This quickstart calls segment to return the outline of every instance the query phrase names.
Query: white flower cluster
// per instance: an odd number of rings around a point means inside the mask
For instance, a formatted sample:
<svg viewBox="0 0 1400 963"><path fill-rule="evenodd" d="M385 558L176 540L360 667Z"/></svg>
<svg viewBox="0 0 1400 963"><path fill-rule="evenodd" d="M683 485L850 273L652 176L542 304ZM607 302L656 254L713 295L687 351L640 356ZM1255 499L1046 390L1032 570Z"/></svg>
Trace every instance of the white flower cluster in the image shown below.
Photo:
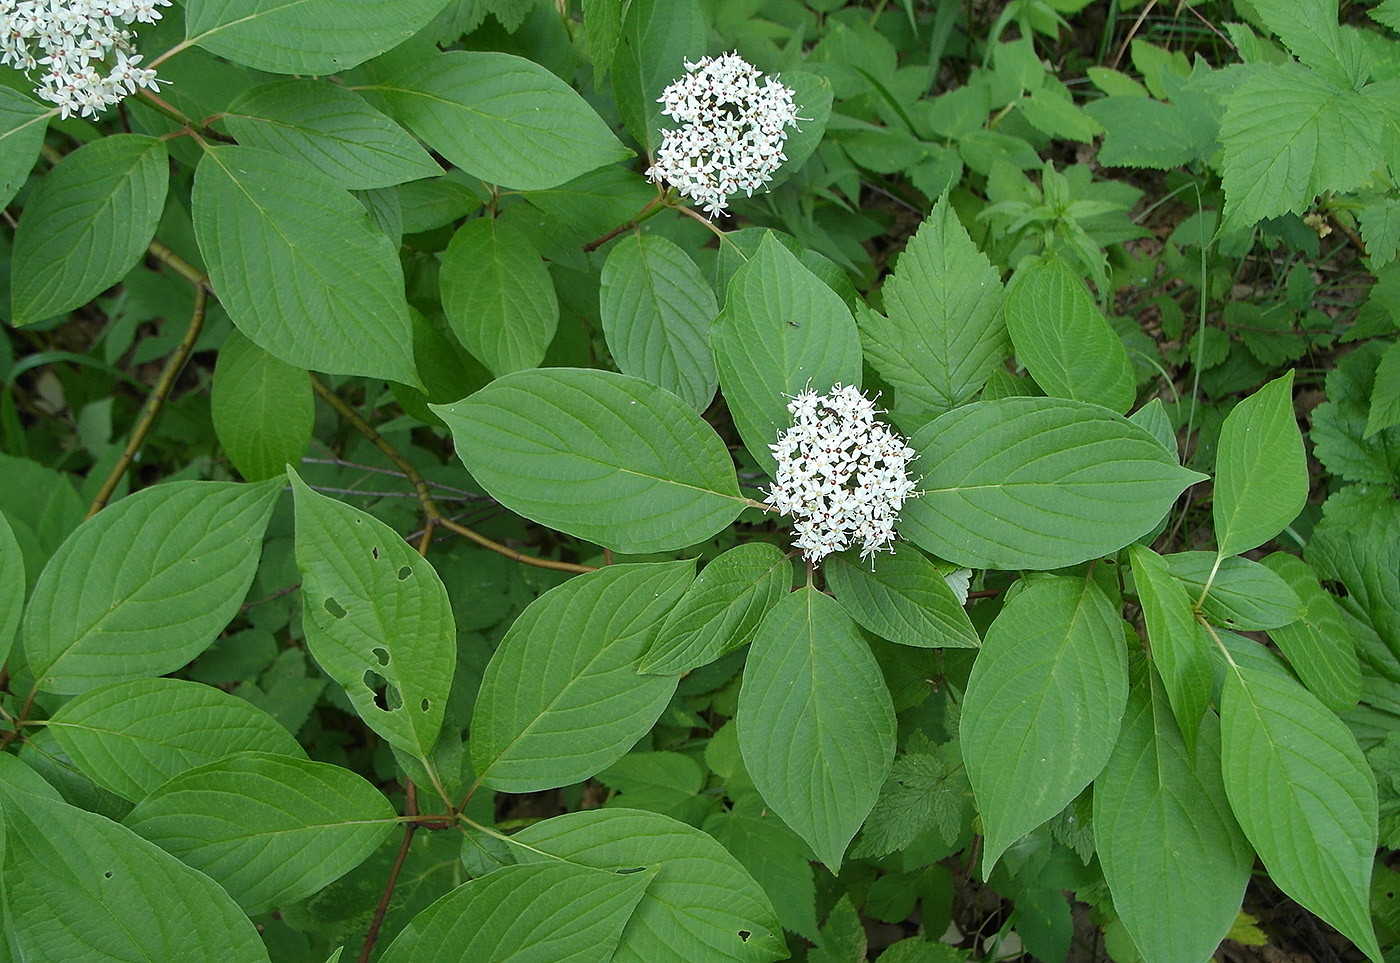
<svg viewBox="0 0 1400 963"><path fill-rule="evenodd" d="M61 119L76 113L90 117L140 88L159 89L155 70L140 68L141 56L135 52L134 33L124 27L134 22L151 23L161 18L158 7L169 6L172 0L0 0L0 62L27 73L43 68L36 89L37 96L58 106Z"/></svg>
<svg viewBox="0 0 1400 963"><path fill-rule="evenodd" d="M770 447L778 461L776 481L765 501L780 512L794 517L795 545L809 562L819 562L828 554L861 544L863 558L888 547L894 538L894 526L905 500L917 494L906 469L916 454L891 427L876 419L875 403L854 386L835 386L829 395L820 396L810 389L796 396L787 406L795 423Z"/></svg>
<svg viewBox="0 0 1400 963"><path fill-rule="evenodd" d="M797 108L792 101L793 91L771 77L764 77L759 71L735 53L685 64L687 74L667 87L659 100L664 106L662 113L682 124L678 130L663 131L663 141L647 177L655 182L663 181L699 203L713 216L724 212L729 197L742 189L747 196L766 183L787 157L783 152L788 127L797 127Z"/></svg>

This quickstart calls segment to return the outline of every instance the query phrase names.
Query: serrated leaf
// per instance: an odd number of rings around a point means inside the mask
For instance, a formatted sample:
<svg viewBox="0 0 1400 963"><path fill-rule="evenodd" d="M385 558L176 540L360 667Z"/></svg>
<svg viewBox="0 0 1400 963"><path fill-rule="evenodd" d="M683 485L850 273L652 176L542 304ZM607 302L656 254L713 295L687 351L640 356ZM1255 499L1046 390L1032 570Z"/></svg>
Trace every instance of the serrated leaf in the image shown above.
<svg viewBox="0 0 1400 963"><path fill-rule="evenodd" d="M4 515L0 513L0 664L4 664L10 653L20 622L25 599L27 582L23 554L10 523Z"/></svg>
<svg viewBox="0 0 1400 963"><path fill-rule="evenodd" d="M1135 544L1129 549L1134 579L1143 612L1153 663L1160 677L1188 752L1195 754L1197 734L1214 686L1213 662L1208 639L1195 619L1192 599L1183 583L1174 577L1164 559L1144 546Z"/></svg>
<svg viewBox="0 0 1400 963"><path fill-rule="evenodd" d="M539 366L554 335L559 321L559 307L552 280L536 248L522 231L506 222L492 217L469 220L455 233L442 257L439 279L443 309L459 341L496 376Z"/></svg>
<svg viewBox="0 0 1400 963"><path fill-rule="evenodd" d="M551 189L587 172L632 156L582 97L545 67L520 57L498 52L453 50L418 63L372 88L383 95L398 119L457 167L492 184L521 191Z"/></svg>
<svg viewBox="0 0 1400 963"><path fill-rule="evenodd" d="M233 329L219 350L210 402L214 431L237 470L251 482L284 475L286 464L299 462L308 448L314 424L314 394L308 372L278 359Z"/></svg>
<svg viewBox="0 0 1400 963"><path fill-rule="evenodd" d="M64 705L46 724L73 763L98 785L130 801L139 802L174 776L241 751L260 751L304 758L305 752L282 724L248 702L213 687L181 680L157 678L121 682L92 689Z"/></svg>
<svg viewBox="0 0 1400 963"><path fill-rule="evenodd" d="M1285 675L1233 664L1227 669L1222 700L1222 766L1225 788L1234 813L1273 881L1285 892L1355 942L1373 961L1381 960L1368 909L1368 889L1377 841L1377 801L1375 780L1351 732L1308 691Z"/></svg>
<svg viewBox="0 0 1400 963"><path fill-rule="evenodd" d="M342 72L399 45L430 22L443 6L442 0L398 0L390 6L375 0L187 0L185 17L187 41L235 62L274 73L320 75Z"/></svg>
<svg viewBox="0 0 1400 963"><path fill-rule="evenodd" d="M1367 254L1374 269L1384 266L1395 259L1400 250L1400 199L1383 197L1363 204L1357 211L1357 217Z"/></svg>
<svg viewBox="0 0 1400 963"><path fill-rule="evenodd" d="M288 364L323 372L384 378L416 386L410 324L397 248L368 218L362 206L329 177L293 160L253 148L234 146L209 146L197 169L191 202L194 230L214 288L235 323L248 338Z"/></svg>
<svg viewBox="0 0 1400 963"><path fill-rule="evenodd" d="M1400 425L1400 340L1391 343L1377 364L1369 409L1363 436L1368 439L1384 430Z"/></svg>
<svg viewBox="0 0 1400 963"><path fill-rule="evenodd" d="M1367 56L1355 35L1345 33L1338 23L1338 0L1254 0L1253 8L1262 23L1281 40L1300 62L1344 87L1355 87L1365 77Z"/></svg>
<svg viewBox="0 0 1400 963"><path fill-rule="evenodd" d="M961 603L933 563L911 546L895 541L891 553L876 553L872 568L849 552L834 554L824 560L823 569L830 589L846 610L862 627L893 642L927 648L957 647L978 648L980 640Z"/></svg>
<svg viewBox="0 0 1400 963"><path fill-rule="evenodd" d="M1332 596L1323 590L1313 569L1297 557L1279 552L1266 557L1261 563L1281 577L1298 596L1303 606L1303 613L1298 621L1272 629L1269 634L1307 687L1328 708L1338 712L1353 708L1361 696L1362 674L1354 642Z"/></svg>
<svg viewBox="0 0 1400 963"><path fill-rule="evenodd" d="M1230 809L1220 771L1218 728L1213 716L1201 732L1201 749L1192 755L1178 730L1161 688L1153 681L1131 691L1117 746L1094 786L1093 837L1116 910L1146 963L1189 963L1211 956L1237 917L1254 856ZM1146 875L1141 868L1151 862L1159 870Z"/></svg>
<svg viewBox="0 0 1400 963"><path fill-rule="evenodd" d="M296 158L327 175L346 189L374 189L444 173L422 146L393 121L350 90L326 81L285 80L253 88L236 98L222 118L240 144Z"/></svg>
<svg viewBox="0 0 1400 963"><path fill-rule="evenodd" d="M789 399L808 389L824 394L835 384L859 386L861 379L861 344L851 313L841 298L806 268L775 237L764 236L756 254L737 270L729 285L724 311L712 328L712 341L719 369L719 379L736 427L749 453L770 474L777 466L769 447L792 422L786 407Z"/></svg>
<svg viewBox="0 0 1400 963"><path fill-rule="evenodd" d="M508 374L460 402L431 408L450 426L459 457L485 489L506 507L538 522L622 552L637 553L680 549L707 538L729 525L745 506L729 453L715 431L672 393L639 379L602 370L553 368Z"/></svg>
<svg viewBox="0 0 1400 963"><path fill-rule="evenodd" d="M786 945L769 900L742 865L710 835L663 815L624 809L608 809L572 813L540 821L512 837L534 849L517 851L517 859L527 864L546 862L553 856L602 870L621 871L657 867L623 932L610 963L645 963L674 958L679 947L697 958L716 963L762 963L786 956Z"/></svg>
<svg viewBox="0 0 1400 963"><path fill-rule="evenodd" d="M41 180L28 201L15 232L11 287L13 323L20 326L64 313L87 302L118 281L136 265L152 238L164 207L169 177L165 142L145 135L118 134L98 139L69 154Z"/></svg>
<svg viewBox="0 0 1400 963"><path fill-rule="evenodd" d="M21 625L26 656L40 690L73 695L116 680L162 675L184 665L211 644L237 612L252 581L261 554L262 536L279 493L279 485L184 481L144 489L112 505L88 521L63 543L40 575Z"/></svg>
<svg viewBox="0 0 1400 963"><path fill-rule="evenodd" d="M940 414L970 400L982 387L991 372L1011 349L1001 311L1003 295L999 274L971 240L948 199L940 199L901 254L894 273L882 288L887 317L866 309L858 312L861 340L870 363L895 390L895 407Z"/></svg>
<svg viewBox="0 0 1400 963"><path fill-rule="evenodd" d="M507 866L458 887L415 916L381 956L382 963L452 963L468 959L482 963L522 963L534 959L573 963L606 963L614 958L619 936L653 877L653 870L622 874L603 872L567 861L541 864Z"/></svg>
<svg viewBox="0 0 1400 963"><path fill-rule="evenodd" d="M1095 403L1120 413L1128 412L1136 399L1136 387L1132 367L1121 339L1099 311L1080 277L1061 259L1025 264L1015 275L1005 297L1005 322L1018 359L1047 395Z"/></svg>
<svg viewBox="0 0 1400 963"><path fill-rule="evenodd" d="M1310 435L1315 455L1328 471L1350 481L1396 486L1400 484L1400 425L1382 429L1367 437L1366 429L1380 363L1388 349L1373 340L1342 357L1326 377L1326 389L1329 400L1313 410Z"/></svg>
<svg viewBox="0 0 1400 963"><path fill-rule="evenodd" d="M1359 92L1339 87L1321 75L1290 65L1259 66L1229 97L1220 135L1224 150L1222 182L1226 198L1222 231L1250 228L1256 221L1286 213L1302 213L1318 193L1351 191L1359 187L1382 160L1378 133L1387 122L1384 114ZM1346 143L1345 153L1335 147Z"/></svg>
<svg viewBox="0 0 1400 963"><path fill-rule="evenodd" d="M1116 743L1128 693L1128 667L1121 615L1092 580L1053 578L1029 583L1007 603L988 630L969 679L961 713L960 736L963 756L985 832L982 866L984 878L1011 843L1064 809L1102 770Z"/></svg>
<svg viewBox="0 0 1400 963"><path fill-rule="evenodd" d="M638 0L628 5L612 64L612 92L624 125L648 156L652 156L660 142L661 110L659 99L664 88L685 73L685 62L697 60L706 53L709 26L697 0Z"/></svg>
<svg viewBox="0 0 1400 963"><path fill-rule="evenodd" d="M711 662L747 643L768 611L791 589L792 565L778 548L768 543L746 543L730 549L707 564L667 616L638 668L638 672L662 675L681 674Z"/></svg>
<svg viewBox="0 0 1400 963"><path fill-rule="evenodd" d="M792 592L769 612L754 635L740 691L736 723L742 756L756 787L770 807L809 844L822 862L836 872L850 841L874 805L895 754L895 712L878 665L854 623L836 601L810 587Z"/></svg>
<svg viewBox="0 0 1400 963"><path fill-rule="evenodd" d="M719 310L713 290L691 258L678 246L662 236L637 234L623 238L611 250L601 273L600 316L607 344L620 370L672 391L695 410L704 411L709 405L719 382L714 353L710 345L710 328Z"/></svg>
<svg viewBox="0 0 1400 963"><path fill-rule="evenodd" d="M255 915L314 894L364 860L397 825L397 814L386 798L362 777L337 765L273 753L243 752L177 775L139 803L122 824L218 882L248 915Z"/></svg>
<svg viewBox="0 0 1400 963"><path fill-rule="evenodd" d="M861 837L852 851L852 857L880 857L907 847L919 836L935 827L949 846L956 840L960 830L964 795L968 792L966 776L961 766L950 768L937 753L937 748L924 739L911 739L910 750L897 756L882 791L863 828Z"/></svg>
<svg viewBox="0 0 1400 963"><path fill-rule="evenodd" d="M672 676L638 675L637 664L671 609L693 579L693 561L667 563L614 565L572 579L541 595L513 622L488 665L477 698L471 726L471 755L480 783L504 792L526 792L563 786L586 779L616 761L649 730L669 702L679 679Z"/></svg>
<svg viewBox="0 0 1400 963"><path fill-rule="evenodd" d="M1182 552L1163 557L1172 576L1182 582L1193 602L1212 623L1236 631L1251 631L1271 629L1290 624L1302 616L1303 606L1297 595L1282 578L1258 562L1242 557L1221 558L1211 552Z"/></svg>
<svg viewBox="0 0 1400 963"><path fill-rule="evenodd" d="M920 453L921 496L905 504L898 532L936 556L969 568L1049 569L1067 566L1116 551L1152 530L1184 488L1205 477L1181 467L1149 432L1103 407L1062 399L1017 397L965 405L938 418L915 434L910 444Z"/></svg>
<svg viewBox="0 0 1400 963"><path fill-rule="evenodd" d="M54 114L55 108L42 105L18 91L5 87L0 89L0 205L8 205L24 184L38 157L44 138L48 120Z"/></svg>
<svg viewBox="0 0 1400 963"><path fill-rule="evenodd" d="M295 503L296 561L301 574L307 647L323 670L344 689L355 709L370 728L397 747L421 759L428 759L442 727L457 658L456 632L447 592L433 565L406 544L398 533L373 517L335 499L314 492L289 468Z"/></svg>
<svg viewBox="0 0 1400 963"><path fill-rule="evenodd" d="M1400 506L1388 490L1361 486L1347 486L1331 496L1323 506L1323 516L1306 548L1305 557L1322 579L1339 582L1345 587L1345 597L1337 600L1340 607L1376 632L1392 653L1400 652Z"/></svg>
<svg viewBox="0 0 1400 963"><path fill-rule="evenodd" d="M1295 518L1306 502L1309 481L1302 439L1293 410L1292 393L1293 373L1292 369L1235 406L1224 420L1218 446L1213 506L1213 515L1220 555L1236 555L1256 547L1276 535Z"/></svg>
<svg viewBox="0 0 1400 963"><path fill-rule="evenodd" d="M1110 96L1085 104L1085 110L1103 125L1106 132L1097 155L1099 163L1111 167L1142 167L1169 171L1197 160L1201 152L1192 143L1191 132L1180 107L1142 96L1128 95Z"/></svg>
<svg viewBox="0 0 1400 963"><path fill-rule="evenodd" d="M0 779L0 795L6 827L4 932L19 959L34 963L123 963L133 960L219 959L233 963L268 963L268 954L255 928L228 895L211 880L119 824L56 800L22 791L13 784Z"/></svg>
<svg viewBox="0 0 1400 963"><path fill-rule="evenodd" d="M1029 96L1019 100L1018 108L1027 122L1034 128L1050 137L1066 139L1090 145L1095 136L1104 132L1104 128L1096 118L1074 103L1072 99L1047 86L1032 91Z"/></svg>
<svg viewBox="0 0 1400 963"><path fill-rule="evenodd" d="M808 955L812 963L860 963L867 958L868 942L867 935L848 894L843 894L831 911L826 922L822 926L817 949Z"/></svg>

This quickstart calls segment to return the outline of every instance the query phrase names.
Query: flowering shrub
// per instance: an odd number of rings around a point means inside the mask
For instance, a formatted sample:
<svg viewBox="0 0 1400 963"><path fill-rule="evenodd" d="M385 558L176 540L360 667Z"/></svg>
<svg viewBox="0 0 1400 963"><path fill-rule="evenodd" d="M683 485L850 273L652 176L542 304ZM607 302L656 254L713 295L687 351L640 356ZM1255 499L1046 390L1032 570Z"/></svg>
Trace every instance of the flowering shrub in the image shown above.
<svg viewBox="0 0 1400 963"><path fill-rule="evenodd" d="M9 85L1 86L0 468L0 960L455 963L462 960L909 963L1068 957L1074 935L1095 927L1095 962L1201 963L1227 938L1380 963L1400 944L1392 850L1400 847L1400 303L1395 0L1346 14L1319 0L1262 0L1170 14L1025 0L999 5L695 0L189 0L0 2Z"/></svg>

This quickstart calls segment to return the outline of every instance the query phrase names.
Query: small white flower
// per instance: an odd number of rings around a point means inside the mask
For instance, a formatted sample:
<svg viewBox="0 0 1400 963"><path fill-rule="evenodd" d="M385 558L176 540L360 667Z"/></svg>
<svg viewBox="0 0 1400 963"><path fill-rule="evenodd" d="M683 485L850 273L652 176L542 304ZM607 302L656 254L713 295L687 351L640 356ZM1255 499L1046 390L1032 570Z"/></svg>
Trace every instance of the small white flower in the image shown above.
<svg viewBox="0 0 1400 963"><path fill-rule="evenodd" d="M778 461L776 480L764 502L794 518L795 545L809 562L818 563L828 554L861 544L862 558L890 548L898 515L906 499L917 496L907 467L916 454L895 431L876 418L875 404L856 387L836 385L827 396L808 390L791 399L787 407L794 420L793 426L780 434L776 444L769 446Z"/></svg>
<svg viewBox="0 0 1400 963"><path fill-rule="evenodd" d="M90 118L140 88L159 90L155 70L139 68L141 56L135 53L134 33L124 27L134 22L153 22L161 18L158 8L171 5L171 0L0 0L0 63L28 73L44 67L35 87L36 95L58 106L61 119L77 113Z"/></svg>
<svg viewBox="0 0 1400 963"><path fill-rule="evenodd" d="M731 196L741 190L750 195L765 184L786 159L783 149L789 127L797 128L797 108L792 101L793 91L769 76L760 87L760 72L735 53L685 64L687 74L668 86L659 100L664 106L662 112L682 125L676 130L662 131L663 141L646 176L654 182L665 182L698 203L711 215L723 213Z"/></svg>

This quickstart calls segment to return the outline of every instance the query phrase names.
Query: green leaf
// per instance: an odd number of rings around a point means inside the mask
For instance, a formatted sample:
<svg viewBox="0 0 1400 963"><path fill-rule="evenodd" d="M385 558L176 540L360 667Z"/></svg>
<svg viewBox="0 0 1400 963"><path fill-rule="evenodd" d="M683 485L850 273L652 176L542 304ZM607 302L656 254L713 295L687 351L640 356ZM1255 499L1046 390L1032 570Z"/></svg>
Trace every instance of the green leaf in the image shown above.
<svg viewBox="0 0 1400 963"><path fill-rule="evenodd" d="M1341 582L1347 594L1337 602L1346 612L1374 631L1392 653L1400 653L1400 506L1389 491L1368 486L1348 486L1329 497L1323 508L1323 519L1316 527L1306 549L1305 557L1323 580Z"/></svg>
<svg viewBox="0 0 1400 963"><path fill-rule="evenodd" d="M1222 558L1211 552L1183 552L1163 557L1172 575L1184 584L1194 603L1198 599L1201 611L1213 624L1237 631L1251 631L1271 629L1290 624L1303 616L1303 606L1297 595L1281 577L1259 563L1243 557Z"/></svg>
<svg viewBox="0 0 1400 963"><path fill-rule="evenodd" d="M1380 373L1380 363L1388 354L1388 349L1378 342L1369 342L1339 359L1337 366L1327 373L1326 389L1329 400L1313 410L1310 435L1315 455L1328 471L1350 481L1378 484L1394 488L1400 487L1400 427L1383 428L1368 437L1366 431Z"/></svg>
<svg viewBox="0 0 1400 963"><path fill-rule="evenodd" d="M1391 343L1379 360L1375 372L1375 380L1364 435L1368 439L1382 431L1400 424L1400 340Z"/></svg>
<svg viewBox="0 0 1400 963"><path fill-rule="evenodd" d="M182 480L146 489L113 504L79 527L63 544L40 575L24 617L22 633L26 655L40 690L71 695L118 680L160 675L183 666L212 642L239 610L255 573L261 552L263 534L280 490L275 482L252 485Z"/></svg>
<svg viewBox="0 0 1400 963"><path fill-rule="evenodd" d="M804 842L775 815L756 808L743 807L713 813L705 822L703 829L722 844L741 863L772 901L776 917L783 927L813 940L818 934L815 912L816 892L811 856Z"/></svg>
<svg viewBox="0 0 1400 963"><path fill-rule="evenodd" d="M1174 577L1165 560L1145 546L1136 544L1129 547L1133 574L1150 644L1153 663L1163 684L1188 752L1195 753L1198 731L1214 687L1214 672L1210 643L1195 618L1192 599L1183 583Z"/></svg>
<svg viewBox="0 0 1400 963"><path fill-rule="evenodd" d="M386 798L365 779L341 766L273 753L246 752L179 774L140 802L124 820L125 826L218 882L249 916L313 895L363 861L395 829L398 817Z"/></svg>
<svg viewBox="0 0 1400 963"><path fill-rule="evenodd" d="M455 233L442 258L439 280L444 312L460 342L496 376L539 366L557 330L559 307L552 280L539 254L527 236L512 224L493 218L470 219Z"/></svg>
<svg viewBox="0 0 1400 963"><path fill-rule="evenodd" d="M1354 642L1333 597L1322 589L1312 568L1297 557L1279 552L1266 557L1261 563L1286 581L1302 602L1304 612L1298 621L1272 629L1269 635L1288 659L1300 679L1327 708L1340 712L1352 708L1361 697L1362 676Z"/></svg>
<svg viewBox="0 0 1400 963"><path fill-rule="evenodd" d="M971 568L1059 568L1114 552L1152 530L1184 488L1205 477L1181 467L1148 431L1099 406L1062 399L1015 397L967 405L945 414L916 433L910 444L920 453L922 496L905 504L899 532L935 556Z"/></svg>
<svg viewBox="0 0 1400 963"><path fill-rule="evenodd" d="M361 204L327 176L289 158L248 147L210 146L197 167L191 204L195 233L215 290L239 329L251 340L290 365L329 373L378 377L416 386L409 318L403 288L403 276L395 245L368 218Z"/></svg>
<svg viewBox="0 0 1400 963"><path fill-rule="evenodd" d="M298 462L308 449L314 423L314 393L307 371L279 360L234 329L230 332L219 351L210 403L215 433L236 468L247 480L258 481L284 475L286 464Z"/></svg>
<svg viewBox="0 0 1400 963"><path fill-rule="evenodd" d="M253 88L236 98L222 118L240 144L295 158L325 174L347 189L374 189L442 174L442 169L421 146L395 122L348 89L328 82L298 79L282 81Z"/></svg>
<svg viewBox="0 0 1400 963"><path fill-rule="evenodd" d="M537 960L558 963L606 963L614 959L619 936L654 876L654 869L622 874L603 872L565 861L540 864L507 866L458 887L413 918L379 959L384 963L453 963L466 959L478 963L527 963Z"/></svg>
<svg viewBox="0 0 1400 963"><path fill-rule="evenodd" d="M1117 745L1094 787L1093 829L1098 856L1117 911L1146 963L1191 963L1211 956L1236 919L1253 863L1252 852L1230 810L1220 770L1218 729L1213 714L1201 733L1202 749L1191 756L1161 690L1154 680L1132 690Z"/></svg>
<svg viewBox="0 0 1400 963"><path fill-rule="evenodd" d="M984 879L1011 843L1061 811L1100 773L1117 740L1128 692L1127 658L1121 618L1116 608L1092 580L1053 578L1029 583L1009 600L988 630L968 682L961 715L961 749L985 832L982 866Z"/></svg>
<svg viewBox="0 0 1400 963"><path fill-rule="evenodd" d="M894 274L884 283L883 296L888 318L869 310L859 310L860 337L871 365L895 390L895 408L921 410L931 415L941 414L973 399L993 369L1006 357L1010 347L1001 311L1003 292L999 274L971 240L947 198L940 199L898 259Z"/></svg>
<svg viewBox="0 0 1400 963"><path fill-rule="evenodd" d="M1292 392L1293 373L1292 369L1235 406L1224 420L1219 439L1213 507L1213 515L1220 555L1236 555L1260 545L1277 534L1295 518L1306 502L1309 481L1302 439L1293 411Z"/></svg>
<svg viewBox="0 0 1400 963"><path fill-rule="evenodd" d="M859 337L850 312L841 298L799 262L775 237L765 235L756 254L737 270L729 285L725 307L710 334L718 363L720 382L734 422L749 453L769 473L777 469L770 447L792 422L786 407L789 399L809 388L823 394L836 384L860 386L861 378L861 353Z"/></svg>
<svg viewBox="0 0 1400 963"><path fill-rule="evenodd" d="M457 657L456 632L448 596L437 571L395 531L373 517L335 499L315 493L289 468L295 500L296 562L302 574L303 618L307 646L321 668L344 689L366 725L393 745L421 759L428 759L442 727Z"/></svg>
<svg viewBox="0 0 1400 963"><path fill-rule="evenodd" d="M1357 211L1357 217L1368 257L1374 270L1394 260L1400 252L1400 198L1381 197L1361 205Z"/></svg>
<svg viewBox="0 0 1400 963"><path fill-rule="evenodd" d="M848 894L843 894L833 908L822 927L817 949L809 957L810 963L860 963L867 958L868 937Z"/></svg>
<svg viewBox="0 0 1400 963"><path fill-rule="evenodd" d="M20 621L26 593L27 582L23 554L10 523L4 515L0 513L0 664L4 664L10 653Z"/></svg>
<svg viewBox="0 0 1400 963"><path fill-rule="evenodd" d="M452 430L458 455L486 491L508 508L535 521L622 552L639 553L681 549L707 538L730 524L745 506L729 453L715 431L672 393L638 379L602 370L555 368L507 374L465 400L432 408Z"/></svg>
<svg viewBox="0 0 1400 963"><path fill-rule="evenodd" d="M660 143L661 111L659 98L666 87L685 73L685 62L699 60L706 52L709 29L699 3L694 0L638 0L628 5L612 64L612 88L619 112L628 131L650 157Z"/></svg>
<svg viewBox="0 0 1400 963"><path fill-rule="evenodd" d="M797 129L789 129L783 148L786 159L765 185L765 190L771 191L802 168L821 143L830 117L834 95L831 81L826 77L798 70L785 70L775 78L793 91L793 102L798 108L799 123Z"/></svg>
<svg viewBox="0 0 1400 963"><path fill-rule="evenodd" d="M1048 85L1031 92L1029 96L1019 101L1018 108L1027 122L1037 130L1049 136L1091 144L1095 136L1104 132L1104 128L1096 118L1077 105L1062 87L1057 91Z"/></svg>
<svg viewBox="0 0 1400 963"><path fill-rule="evenodd" d="M98 785L132 802L139 802L174 776L241 751L258 751L304 758L305 752L282 724L245 700L210 686L174 679L155 678L120 682L92 689L62 706L46 725L73 763Z"/></svg>
<svg viewBox="0 0 1400 963"><path fill-rule="evenodd" d="M524 864L548 863L549 855L602 870L630 871L640 867L657 867L623 932L610 963L648 963L675 958L680 947L693 958L715 963L764 963L786 956L785 942L769 900L741 864L712 837L688 825L659 814L623 809L607 809L571 813L534 823L511 838L534 849L522 849L516 856Z"/></svg>
<svg viewBox="0 0 1400 963"><path fill-rule="evenodd" d="M456 50L437 55L372 88L383 95L398 119L457 167L491 184L522 191L551 189L587 172L632 157L583 98L546 68L523 58L496 52Z"/></svg>
<svg viewBox="0 0 1400 963"><path fill-rule="evenodd" d="M126 963L133 960L220 960L229 963L268 963L268 954L255 928L227 894L209 878L118 824L55 800L21 791L13 784L0 779L0 794L6 827L4 932L15 955L27 963Z"/></svg>
<svg viewBox="0 0 1400 963"><path fill-rule="evenodd" d="M1221 229L1225 232L1247 228L1259 220L1287 213L1302 213L1318 193L1351 191L1361 186L1382 158L1379 133L1387 123L1386 115L1359 92L1339 87L1319 74L1291 65L1259 66L1229 97L1220 135L1224 149L1222 182L1226 199ZM1347 144L1346 151L1337 150L1337 144Z"/></svg>
<svg viewBox="0 0 1400 963"><path fill-rule="evenodd" d="M187 41L235 62L272 73L322 75L342 72L403 43L428 24L443 6L443 0L399 0L388 6L376 0L187 0L185 20Z"/></svg>
<svg viewBox="0 0 1400 963"><path fill-rule="evenodd" d="M38 185L26 204L15 233L11 288L13 324L22 325L56 316L87 302L121 279L137 264L152 238L164 208L169 175L166 147L157 137L119 133L94 141L66 156Z"/></svg>
<svg viewBox="0 0 1400 963"><path fill-rule="evenodd" d="M1286 893L1347 936L1374 961L1381 960L1368 910L1368 890L1377 842L1377 799L1375 779L1350 730L1305 689L1287 676L1232 664L1226 673L1222 704L1222 769L1229 802L1247 838L1259 854L1272 880Z"/></svg>
<svg viewBox="0 0 1400 963"><path fill-rule="evenodd" d="M950 847L958 837L962 822L963 801L968 791L966 775L961 765L949 766L940 752L922 733L917 731L911 736L907 750L896 757L889 776L852 852L852 857L880 857L907 848L920 835L935 828Z"/></svg>
<svg viewBox="0 0 1400 963"><path fill-rule="evenodd" d="M765 802L812 847L818 858L835 873L850 841L877 800L895 754L895 712L880 669L855 624L836 601L809 586L787 595L768 613L754 635L740 690L736 723L744 762Z"/></svg>
<svg viewBox="0 0 1400 963"><path fill-rule="evenodd" d="M707 664L747 643L768 611L792 588L792 565L783 553L770 543L755 542L735 546L708 563L667 616L638 667L638 672L661 675L678 675Z"/></svg>
<svg viewBox="0 0 1400 963"><path fill-rule="evenodd" d="M1099 311L1080 277L1061 259L1027 263L1018 270L1008 290L1005 305L1006 325L1018 359L1047 395L1095 403L1125 414L1137 398L1133 371L1121 339Z"/></svg>
<svg viewBox="0 0 1400 963"><path fill-rule="evenodd" d="M927 648L959 647L978 648L980 640L963 607L933 563L912 546L895 541L891 553L876 553L872 570L861 560L848 552L833 555L824 561L823 569L830 589L849 614L864 628L893 642Z"/></svg>
<svg viewBox="0 0 1400 963"><path fill-rule="evenodd" d="M679 246L659 235L637 235L622 238L610 251L601 275L600 314L605 338L619 369L672 391L695 410L703 411L709 406L719 381L710 341L711 326L719 310L713 290L691 258Z"/></svg>
<svg viewBox="0 0 1400 963"><path fill-rule="evenodd" d="M1342 86L1355 87L1364 79L1366 54L1354 35L1344 34L1338 23L1338 0L1253 0L1252 6L1262 23L1281 40L1299 61Z"/></svg>
<svg viewBox="0 0 1400 963"><path fill-rule="evenodd" d="M47 127L48 119L54 115L56 108L39 104L30 97L4 86L0 91L0 205L8 205L26 181L39 155Z"/></svg>
<svg viewBox="0 0 1400 963"><path fill-rule="evenodd" d="M568 785L585 779L615 762L652 727L676 690L677 677L637 674L637 662L694 576L692 560L667 563L613 565L572 579L538 597L512 624L488 664L477 699L471 727L471 757L481 783L503 792L528 792Z"/></svg>
<svg viewBox="0 0 1400 963"><path fill-rule="evenodd" d="M1199 159L1200 151L1192 142L1191 130L1180 107L1140 96L1111 96L1085 104L1085 110L1103 125L1106 132L1097 156L1101 164L1112 167L1142 167L1168 171Z"/></svg>

